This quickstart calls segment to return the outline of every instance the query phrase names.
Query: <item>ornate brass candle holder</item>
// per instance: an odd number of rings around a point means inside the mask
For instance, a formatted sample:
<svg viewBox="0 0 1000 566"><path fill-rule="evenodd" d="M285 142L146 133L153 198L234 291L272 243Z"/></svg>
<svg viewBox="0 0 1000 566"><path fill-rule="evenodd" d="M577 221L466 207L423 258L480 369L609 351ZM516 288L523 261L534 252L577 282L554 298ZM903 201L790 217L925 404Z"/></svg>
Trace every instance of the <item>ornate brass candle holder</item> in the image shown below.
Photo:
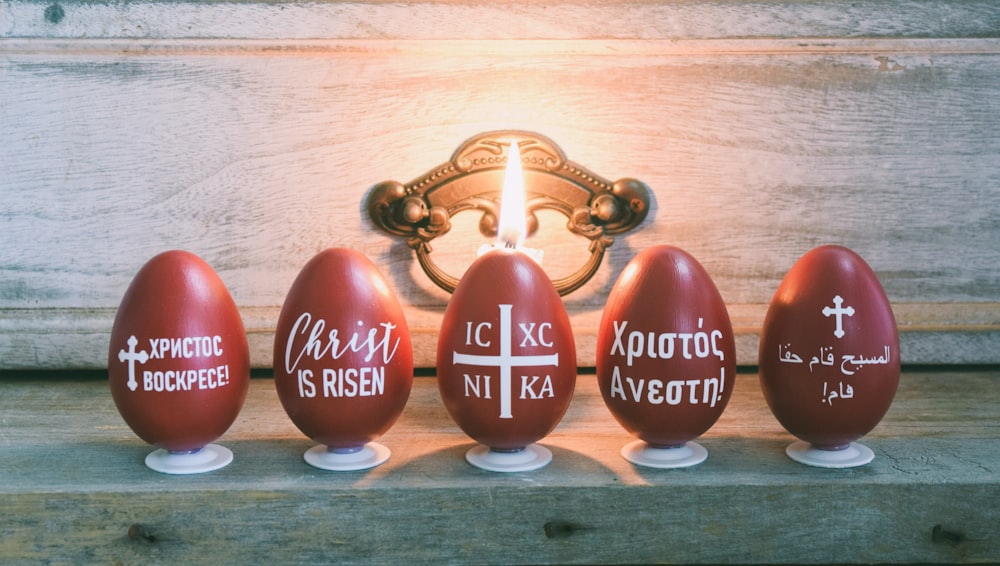
<svg viewBox="0 0 1000 566"><path fill-rule="evenodd" d="M612 245L615 235L623 233L639 225L647 215L650 205L649 188L637 179L625 178L612 182L567 159L562 150L548 138L535 133L523 131L496 131L479 135L469 140L457 149L450 160L407 184L384 180L370 191L367 208L375 225L393 235L405 238L428 277L442 289L453 293L460 279L443 271L431 258L431 240L448 232L451 227L451 217L460 212L471 210L483 212L478 227L484 236L495 237L497 233L501 190L509 146L517 142L522 159L529 235L537 230L538 222L535 211L542 209L555 210L567 216L567 229L590 240L590 256L584 265L572 274L553 282L560 295L566 295L584 285L597 271L607 248Z"/></svg>

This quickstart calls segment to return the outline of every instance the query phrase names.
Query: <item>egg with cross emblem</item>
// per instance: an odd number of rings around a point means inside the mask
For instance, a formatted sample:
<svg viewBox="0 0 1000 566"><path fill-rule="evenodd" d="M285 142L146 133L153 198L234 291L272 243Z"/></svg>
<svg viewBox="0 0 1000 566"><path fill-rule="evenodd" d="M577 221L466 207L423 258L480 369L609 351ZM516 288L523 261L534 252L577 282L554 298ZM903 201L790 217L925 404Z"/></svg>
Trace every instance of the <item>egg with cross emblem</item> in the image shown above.
<svg viewBox="0 0 1000 566"><path fill-rule="evenodd" d="M438 386L446 409L462 430L480 444L465 456L474 466L493 471L524 471L543 466L551 460L551 452L535 443L553 430L566 412L574 391L577 371L575 343L566 310L551 280L531 257L513 249L494 249L476 259L461 279L445 311L437 351Z"/></svg>
<svg viewBox="0 0 1000 566"><path fill-rule="evenodd" d="M206 262L190 252L174 250L155 255L138 271L122 299L112 329L109 350L109 384L114 402L124 420L141 439L159 448L145 458L147 466L161 472L175 474L199 473L223 467L233 459L228 448L211 443L225 432L236 419L248 391L250 363L247 338L238 309L222 280Z"/></svg>
<svg viewBox="0 0 1000 566"><path fill-rule="evenodd" d="M760 383L767 403L781 425L800 440L785 450L791 458L806 464L823 467L852 467L870 462L875 456L870 449L856 441L872 430L887 412L895 395L900 375L900 353L898 329L889 300L873 270L857 253L843 246L825 244L804 254L788 271L772 299L764 321L759 349Z"/></svg>

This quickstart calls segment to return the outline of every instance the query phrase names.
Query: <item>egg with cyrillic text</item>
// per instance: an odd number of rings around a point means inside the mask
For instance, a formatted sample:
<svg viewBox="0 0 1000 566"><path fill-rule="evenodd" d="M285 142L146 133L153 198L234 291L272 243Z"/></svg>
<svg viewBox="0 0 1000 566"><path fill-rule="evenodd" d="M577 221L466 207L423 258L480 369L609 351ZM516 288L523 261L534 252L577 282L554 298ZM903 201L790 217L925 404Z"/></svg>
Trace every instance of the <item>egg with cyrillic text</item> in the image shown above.
<svg viewBox="0 0 1000 566"><path fill-rule="evenodd" d="M900 375L900 355L898 330L888 298L873 270L858 254L842 246L827 245L813 249L800 258L786 274L771 302L764 321L759 351L760 381L766 401L777 419L791 434L821 449L839 449L870 432L888 410L896 391Z"/></svg>
<svg viewBox="0 0 1000 566"><path fill-rule="evenodd" d="M402 412L410 394L413 376L413 354L409 330L398 300L379 270L364 254L347 248L330 248L319 253L306 263L289 290L279 316L274 343L274 376L277 393L289 418L307 437L332 449L354 449L374 440L389 430Z"/></svg>
<svg viewBox="0 0 1000 566"><path fill-rule="evenodd" d="M109 382L114 401L124 420L140 438L152 445L174 452L189 452L202 448L226 432L238 415L248 391L250 365L247 338L238 308L220 277L207 263L192 253L176 250L154 256L138 271L123 297L112 329L109 350Z"/></svg>
<svg viewBox="0 0 1000 566"><path fill-rule="evenodd" d="M552 282L538 264L525 253L509 249L495 249L479 257L472 263L456 288L444 314L437 352L438 389L447 410L466 435L495 450L516 450L524 448L549 434L558 424L568 407L574 391L577 371L575 344L567 313Z"/></svg>
<svg viewBox="0 0 1000 566"><path fill-rule="evenodd" d="M706 270L694 257L679 248L663 245L645 249L628 263L609 294L598 331L596 366L598 382L605 404L618 422L630 433L654 447L663 448L679 446L705 433L722 414L731 396L735 375L735 341L728 312L720 294Z"/></svg>

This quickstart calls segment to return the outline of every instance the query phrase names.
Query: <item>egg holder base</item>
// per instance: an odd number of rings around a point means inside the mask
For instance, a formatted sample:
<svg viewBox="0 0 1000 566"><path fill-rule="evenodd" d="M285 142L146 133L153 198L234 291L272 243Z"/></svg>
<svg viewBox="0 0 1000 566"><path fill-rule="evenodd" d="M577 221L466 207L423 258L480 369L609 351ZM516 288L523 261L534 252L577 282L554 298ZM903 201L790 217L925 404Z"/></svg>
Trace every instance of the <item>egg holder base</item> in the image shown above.
<svg viewBox="0 0 1000 566"><path fill-rule="evenodd" d="M650 468L671 469L688 467L703 463L707 458L707 450L699 444L694 442L688 442L678 447L664 448L654 447L641 440L636 440L625 445L621 450L621 454L624 459L636 465Z"/></svg>
<svg viewBox="0 0 1000 566"><path fill-rule="evenodd" d="M838 450L824 450L816 448L806 441L795 441L786 448L787 456L797 462L814 467L829 468L848 468L861 466L870 463L874 458L873 450L862 444L853 441L845 448Z"/></svg>
<svg viewBox="0 0 1000 566"><path fill-rule="evenodd" d="M523 449L515 451L496 451L485 445L480 444L469 450L466 454L466 461L474 467L488 471L508 473L513 472L524 472L536 470L544 467L550 463L552 459L551 451L541 445L535 444L529 445Z"/></svg>
<svg viewBox="0 0 1000 566"><path fill-rule="evenodd" d="M386 446L376 442L369 442L359 449L347 451L334 450L325 445L317 445L304 452L303 459L310 465L317 468L330 471L358 471L373 468L387 461L392 453Z"/></svg>
<svg viewBox="0 0 1000 566"><path fill-rule="evenodd" d="M172 452L165 449L157 449L146 456L145 461L146 466L155 471L166 474L181 475L204 473L220 469L232 462L234 454L228 448L215 444L209 444L198 450L184 453Z"/></svg>

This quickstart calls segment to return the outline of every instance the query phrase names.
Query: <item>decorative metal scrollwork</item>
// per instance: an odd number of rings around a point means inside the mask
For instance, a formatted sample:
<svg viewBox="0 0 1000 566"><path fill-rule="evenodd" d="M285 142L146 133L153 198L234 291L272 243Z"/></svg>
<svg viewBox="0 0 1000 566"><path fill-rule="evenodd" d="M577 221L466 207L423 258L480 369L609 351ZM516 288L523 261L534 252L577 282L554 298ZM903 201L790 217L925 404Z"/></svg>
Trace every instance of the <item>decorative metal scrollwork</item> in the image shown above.
<svg viewBox="0 0 1000 566"><path fill-rule="evenodd" d="M525 179L527 218L529 235L537 230L538 222L535 212L542 209L555 210L567 216L567 229L590 240L590 256L584 265L571 275L553 281L560 295L566 295L584 285L597 271L614 236L636 227L645 219L650 207L649 188L637 179L625 178L612 182L569 160L555 143L542 135L523 131L495 131L476 136L459 147L449 161L405 185L394 181L385 181L375 186L369 194L367 209L375 225L393 235L406 239L408 246L415 250L420 265L431 280L445 291L453 292L460 279L443 271L431 258L431 240L449 232L453 215L473 209L482 213L478 228L484 236L492 237L497 235L501 188L510 144L518 143Z"/></svg>

